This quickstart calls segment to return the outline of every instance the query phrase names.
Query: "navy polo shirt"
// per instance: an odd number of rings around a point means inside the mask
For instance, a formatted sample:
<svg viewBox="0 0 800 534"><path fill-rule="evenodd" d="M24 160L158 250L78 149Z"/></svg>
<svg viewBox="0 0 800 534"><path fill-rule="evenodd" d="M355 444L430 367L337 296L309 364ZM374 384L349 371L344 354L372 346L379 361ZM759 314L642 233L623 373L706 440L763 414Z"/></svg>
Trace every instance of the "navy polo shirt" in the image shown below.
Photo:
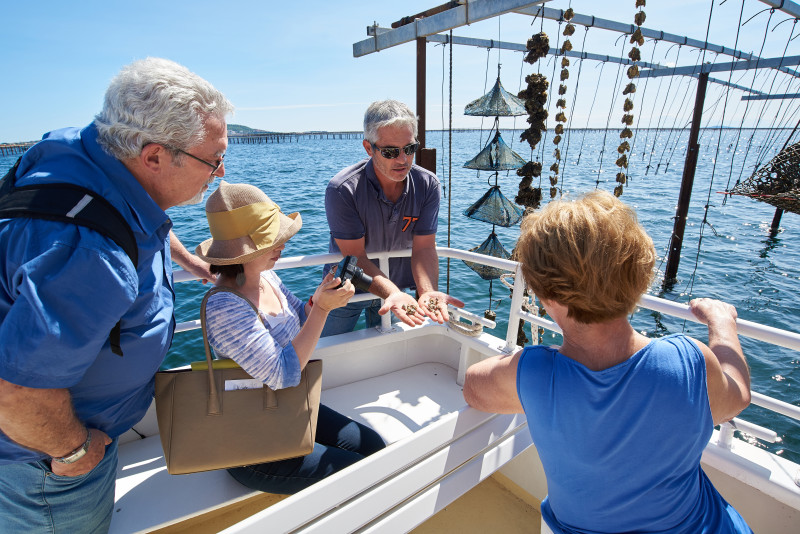
<svg viewBox="0 0 800 534"><path fill-rule="evenodd" d="M437 232L440 198L440 186L436 175L414 164L404 182L404 191L395 203L388 201L375 173L372 160L368 158L339 172L329 183L326 189L325 206L330 232L329 252L340 252L335 239L353 240L364 237L366 253L411 249L414 235L431 235ZM390 280L401 289L415 287L411 266L410 258L392 258L390 262ZM372 260L377 266L379 261Z"/></svg>

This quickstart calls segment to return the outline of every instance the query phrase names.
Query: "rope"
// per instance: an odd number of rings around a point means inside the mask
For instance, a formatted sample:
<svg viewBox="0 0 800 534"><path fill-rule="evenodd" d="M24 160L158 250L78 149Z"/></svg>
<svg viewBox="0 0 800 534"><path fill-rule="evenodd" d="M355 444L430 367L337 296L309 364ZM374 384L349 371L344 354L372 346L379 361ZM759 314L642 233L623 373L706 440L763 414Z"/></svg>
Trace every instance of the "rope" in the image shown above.
<svg viewBox="0 0 800 534"><path fill-rule="evenodd" d="M790 107L788 102L784 110L784 102L782 99L779 104L768 133L767 140L764 144L762 150L757 156L756 162L756 167L760 167L767 158L767 153L776 140L782 129L788 128ZM787 79L785 89L778 89L777 93L791 93L789 86L791 85L792 79ZM779 118L782 109L784 114ZM796 109L793 113L798 113Z"/></svg>
<svg viewBox="0 0 800 534"><path fill-rule="evenodd" d="M550 78L551 82L549 88L548 102L553 102L553 93L555 85L555 75L557 60L558 55L551 55L550 58L553 64L553 70ZM539 161L544 162L544 154L548 133L547 125L549 120L549 113L548 116L545 120L545 129L539 146L540 152L540 156ZM560 27L561 25L561 21L559 21L558 26L559 30L557 33L556 50L559 50L561 33ZM544 176L544 168L542 174Z"/></svg>
<svg viewBox="0 0 800 534"><path fill-rule="evenodd" d="M703 109L703 117L707 117L706 122L708 124L713 122L708 119L715 112L719 104L719 99L713 99L713 100L708 109ZM670 151L670 154L665 167L665 173L667 172L676 149L681 140L681 135L677 134L675 138L675 142ZM690 110L690 106L683 109L687 116L684 122L684 130L691 125L692 120L689 118ZM699 64L705 64L705 49L703 52L703 58ZM717 53L712 64L713 66L719 58L719 54ZM702 130L699 138L701 139L706 130ZM684 144L684 157L686 153L686 144ZM685 93L685 99L689 94L688 89ZM697 144L702 144L699 139ZM710 15L709 17L709 29L710 27ZM713 11L713 0L712 2L712 13ZM706 36L708 38L708 32Z"/></svg>
<svg viewBox="0 0 800 534"><path fill-rule="evenodd" d="M604 61L600 63L601 68L598 76L598 80L596 89L595 89L593 98L587 117L586 125L584 129L580 147L579 148L579 154L575 165L579 165L586 134L588 130L589 123L597 96L599 92L600 82L602 79L602 73L607 62Z"/></svg>
<svg viewBox="0 0 800 534"><path fill-rule="evenodd" d="M449 53L450 57L449 70L449 124L448 128L449 134L448 159L448 240L448 247L450 247L450 226L452 191L452 113L453 107L452 102L453 92L452 88L453 76L453 61L452 56L453 52L452 37L452 30L450 30L449 35L450 48ZM447 285L446 290L449 295L450 291L450 259L448 256L447 263Z"/></svg>
<svg viewBox="0 0 800 534"><path fill-rule="evenodd" d="M708 225L716 235L715 229L708 221L708 217L711 195L713 191L713 185L717 160L719 153L719 141L717 144L717 152L714 159L704 212L704 216L699 231L699 236L696 255L694 268L690 276L686 291L689 295L692 292L697 270L699 265L699 258L706 225ZM707 42L710 29L711 19L713 12L713 0L712 1L707 25L706 42ZM726 89L726 104L727 102L727 97L730 91L729 85ZM703 64L705 57L705 49L703 55ZM715 56L715 63L719 55ZM724 120L724 107L723 109L723 122ZM720 141L722 128L720 130ZM685 328L686 322L683 323Z"/></svg>
<svg viewBox="0 0 800 534"><path fill-rule="evenodd" d="M652 126L653 114L651 109L645 140L645 145L642 154L642 163L649 152L650 159L645 168L645 176L647 176L651 167L650 163L655 152L656 142L659 130L658 124L660 121L661 116L659 116L655 130ZM659 100L659 95L663 85L664 77L660 77L656 93L653 99L653 107ZM650 130L654 130L654 138L652 146L648 149L649 134ZM644 104L641 105L644 109ZM662 115L663 113L663 107L662 109Z"/></svg>
<svg viewBox="0 0 800 534"><path fill-rule="evenodd" d="M440 98L442 103L440 116L441 122L441 169L439 176L444 176L445 172L445 160L443 156L445 152L445 109L443 103L445 99L445 66L446 68L445 57L446 47L448 43L442 43L442 68L441 81ZM445 196L449 195L448 191L445 189Z"/></svg>
<svg viewBox="0 0 800 534"><path fill-rule="evenodd" d="M652 166L652 158L654 154L659 132L661 131L661 121L664 116L664 112L667 104L668 96L671 92L672 83L675 77L674 75L674 71L679 63L679 59L682 48L682 45L678 44L678 50L676 55L675 66L673 67L673 74L669 76L669 81L666 92L667 97L665 97L659 117L657 121L655 134L652 147L646 168L646 176L649 172L649 170ZM669 48L666 52L669 53ZM674 101L675 96L673 96Z"/></svg>
<svg viewBox="0 0 800 534"><path fill-rule="evenodd" d="M756 125L753 129L748 141L739 175L740 180L742 175L743 174L747 159L755 134L764 114L768 101L765 100L760 112L756 121ZM755 86L755 81L758 74L757 69L766 41L771 19L774 13L774 9L771 9L765 29L764 36L759 54L759 58L756 63L753 81L753 85ZM745 115L747 112L747 105L745 109ZM762 90L766 82L761 87Z"/></svg>
<svg viewBox="0 0 800 534"><path fill-rule="evenodd" d="M735 156L738 151L739 142L741 138L741 134L746 117L749 110L750 102L752 101L748 100L745 103L745 110L742 115L742 119L739 127L737 131L737 136L733 153L734 155L731 159L730 173L731 178L733 174L733 169L735 158ZM753 81L752 86L755 86L755 82L757 74L758 62L760 61L761 53L763 53L763 47L765 43L766 39L766 30L765 34L761 49L759 53L753 72ZM741 172L737 180L737 184L741 179ZM744 161L743 159L742 172L744 168ZM748 21L752 20L752 16ZM747 21L741 25L742 27ZM743 4L742 10L744 6ZM740 18L741 21L741 15ZM746 161L746 155L745 158Z"/></svg>
<svg viewBox="0 0 800 534"><path fill-rule="evenodd" d="M568 121L566 130L565 149L563 159L564 164L560 182L560 194L563 194L563 187L566 176L567 166L567 160L572 130L571 127L573 118L575 114L575 108L581 75L582 66L584 59L583 55L585 51L585 45L586 37L588 33L589 27L585 27L585 32L582 45L581 52L575 86L573 94L573 100L571 108L571 112Z"/></svg>
<svg viewBox="0 0 800 534"><path fill-rule="evenodd" d="M508 289L513 291L514 286L514 282L508 282L508 278L515 280L515 273L506 272L500 275L500 279L501 283Z"/></svg>
<svg viewBox="0 0 800 534"><path fill-rule="evenodd" d="M670 145L672 139L672 135L676 130L676 126L680 117L678 116L682 113L687 114L688 110L686 103L690 93L688 88L690 81L687 80L687 91L677 91L673 97L673 105L669 108L675 109L674 103L678 94L683 93L683 98L674 119L656 168L656 175L660 167L663 159ZM674 148L679 140L681 134L676 134L676 143L670 151L670 155L665 168L665 173L666 173L671 162L671 157L674 152ZM683 119L682 124L686 123L688 119ZM700 59L698 55L698 66Z"/></svg>
<svg viewBox="0 0 800 534"><path fill-rule="evenodd" d="M641 109L639 113L640 117L640 120L636 122L636 126L633 131L633 136L631 140L631 146L630 151L631 157L629 161L632 167L634 150L638 136L639 126L642 122L644 110L644 100L646 95L650 77L646 77L645 80L642 92L640 106ZM653 64L654 57L658 42L655 38L653 41L654 45L651 55L650 64ZM647 147L647 137L649 133L649 129L646 130L645 145L645 149L643 152L643 160L644 158L644 153ZM636 92L630 95L632 101L635 101ZM629 181L631 177L630 171L627 173ZM650 118L652 119L652 113Z"/></svg>
<svg viewBox="0 0 800 534"><path fill-rule="evenodd" d="M760 152L757 156L755 168L761 167L761 163L765 160L768 150L778 133L779 128L775 128L777 119L785 101L781 100L769 128L769 133ZM775 70L772 82L769 89L768 94L772 94L774 86L782 65L782 61L785 56L792 38L798 19L794 19L789 38L784 48L784 52L781 56L781 62ZM788 90L791 79L789 78L786 84ZM787 109L788 112L788 104Z"/></svg>
<svg viewBox="0 0 800 534"><path fill-rule="evenodd" d="M448 312L448 326L454 331L470 337L477 337L483 332L483 326L480 324L466 323L462 322L456 317L452 313Z"/></svg>
<svg viewBox="0 0 800 534"><path fill-rule="evenodd" d="M742 0L742 4L739 17L736 36L734 45L734 49L736 49L738 45L738 41L740 34L742 24L742 20L745 0ZM730 183L732 176L732 172L728 174L728 181L726 186L726 190L730 190ZM731 70L729 74L728 81L730 84L733 74L733 70ZM735 156L735 151L734 154L731 158L731 171L732 170L733 160ZM727 98L728 96L726 92L726 101L725 105L727 106ZM727 199L727 197L724 197L723 204ZM722 133L720 130L720 140ZM724 110L723 112L723 120L724 118Z"/></svg>
<svg viewBox="0 0 800 534"><path fill-rule="evenodd" d="M602 169L604 156L605 152L607 135L609 131L610 120L614 110L618 91L619 82L621 79L622 63L618 63L618 71L615 80L615 84L612 95L613 94L607 119L606 128L605 128L602 142L596 181L596 188L600 187L599 186ZM626 39L622 39L622 48L620 54L621 57L624 53L624 47ZM624 33L622 37L627 37Z"/></svg>
<svg viewBox="0 0 800 534"><path fill-rule="evenodd" d="M488 73L489 63L491 48L487 48L487 57L486 61L485 74L484 87L483 94L486 94L487 85L488 81ZM482 150L484 146L483 139L482 135L483 135L484 116L481 116L480 134L479 139L479 144L478 151ZM479 170L476 170L476 176L479 176L480 172ZM487 139L488 142L488 136Z"/></svg>

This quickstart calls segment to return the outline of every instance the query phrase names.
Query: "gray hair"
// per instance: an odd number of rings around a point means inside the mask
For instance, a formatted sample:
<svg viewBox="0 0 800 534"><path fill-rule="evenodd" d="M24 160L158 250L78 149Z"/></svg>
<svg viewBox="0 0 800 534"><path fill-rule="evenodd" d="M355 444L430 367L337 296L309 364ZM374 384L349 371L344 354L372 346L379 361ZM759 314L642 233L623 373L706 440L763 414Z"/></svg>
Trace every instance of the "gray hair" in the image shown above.
<svg viewBox="0 0 800 534"><path fill-rule="evenodd" d="M112 80L106 92L102 111L95 118L94 123L98 129L98 140L105 150L118 159L125 160L138 156L145 144L156 143L187 150L205 139L205 122L212 116L224 122L225 116L233 111L233 105L207 81L175 62L160 58L146 58L125 66Z"/></svg>
<svg viewBox="0 0 800 534"><path fill-rule="evenodd" d="M378 130L384 126L397 125L406 125L411 126L414 138L417 139L418 127L418 119L412 110L404 103L394 100L374 101L368 108L365 113L364 120L364 137L369 143L374 144L378 139Z"/></svg>

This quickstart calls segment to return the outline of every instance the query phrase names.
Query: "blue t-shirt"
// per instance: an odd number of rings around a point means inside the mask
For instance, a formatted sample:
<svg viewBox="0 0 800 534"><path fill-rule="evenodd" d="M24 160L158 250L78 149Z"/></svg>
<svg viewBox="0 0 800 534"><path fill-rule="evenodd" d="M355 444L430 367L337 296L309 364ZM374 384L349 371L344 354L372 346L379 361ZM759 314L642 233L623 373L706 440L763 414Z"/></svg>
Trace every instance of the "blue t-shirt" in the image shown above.
<svg viewBox="0 0 800 534"><path fill-rule="evenodd" d="M152 401L154 376L169 347L174 332L172 270L169 246L170 220L120 161L106 153L97 142L97 129L92 125L80 130L72 128L51 132L25 153L17 173L17 186L38 183L73 183L98 192L120 212L131 227L138 245L139 263L137 267L115 242L92 230L72 224L25 218L0 220L0 378L14 384L35 388L68 388L78 418L87 426L100 429L115 438L140 420ZM0 463L38 460L46 455L20 447L0 431ZM122 358L112 353L109 346L109 332L121 318Z"/></svg>
<svg viewBox="0 0 800 534"><path fill-rule="evenodd" d="M329 252L340 252L335 239L351 240L365 238L365 252L379 252L411 249L414 235L431 235L437 232L440 198L440 186L436 175L414 164L405 181L403 194L393 203L388 201L375 173L372 160L368 158L339 172L327 185L325 197L325 206L330 232ZM409 258L391 258L389 264L390 280L401 289L415 286ZM377 260L372 261L378 266Z"/></svg>
<svg viewBox="0 0 800 534"><path fill-rule="evenodd" d="M705 359L696 344L683 335L672 335L654 341L622 363L601 371L594 371L546 346L527 347L520 358L517 374L518 393L528 420L529 429L540 456L547 477L548 495L541 505L542 516L555 533L659 532L680 533L732 533L751 532L742 518L718 493L700 467L700 458L714 427L707 392Z"/></svg>

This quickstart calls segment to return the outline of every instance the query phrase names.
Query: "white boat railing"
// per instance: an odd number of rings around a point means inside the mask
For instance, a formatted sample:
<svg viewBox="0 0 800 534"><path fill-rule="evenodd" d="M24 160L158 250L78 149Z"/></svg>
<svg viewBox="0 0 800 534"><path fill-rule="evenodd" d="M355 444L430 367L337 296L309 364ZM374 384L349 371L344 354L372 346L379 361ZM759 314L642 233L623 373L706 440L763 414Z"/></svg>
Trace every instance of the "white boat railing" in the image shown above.
<svg viewBox="0 0 800 534"><path fill-rule="evenodd" d="M518 262L454 248L437 247L438 257L459 259L494 267L514 273L514 281L508 319L504 351L509 352L517 349L516 341L519 319L551 331L562 333L557 323L534 314L538 310L530 304L530 299L524 295L525 285ZM800 351L800 334L737 318L737 330L740 335L794 350ZM736 418L730 422L722 425L720 444L729 447L733 433L737 430L769 442L779 441L777 434L772 430ZM686 320L700 323L689 310L687 305L644 294L639 303L640 307ZM339 262L343 258L340 253L323 254L282 258L275 265L274 270L310 267ZM756 392L751 392L751 403L793 419L800 420L800 407L770 397ZM389 259L393 257L410 257L411 252L407 250L367 254L372 259L378 259L380 270L389 274ZM496 328L496 323L472 313L449 306L449 310L457 316L491 329ZM176 324L176 333L201 328L199 319ZM173 277L176 283L198 279L189 273L177 268ZM379 331L386 333L392 331L391 314L384 314ZM350 301L361 301L375 298L370 293L355 295ZM533 328L533 335L537 338L537 329ZM525 303L529 311L523 309ZM532 341L538 343L538 338Z"/></svg>

